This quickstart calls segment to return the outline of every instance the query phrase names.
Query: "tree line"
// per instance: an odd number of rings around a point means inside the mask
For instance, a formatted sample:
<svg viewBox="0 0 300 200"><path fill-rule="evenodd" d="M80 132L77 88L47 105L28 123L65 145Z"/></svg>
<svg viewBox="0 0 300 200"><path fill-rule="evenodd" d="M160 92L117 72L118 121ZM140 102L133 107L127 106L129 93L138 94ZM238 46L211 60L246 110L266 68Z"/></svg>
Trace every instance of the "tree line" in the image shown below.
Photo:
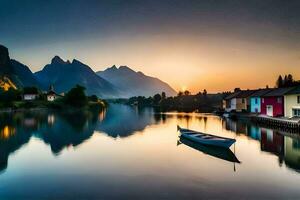
<svg viewBox="0 0 300 200"><path fill-rule="evenodd" d="M200 92L193 96L188 90L180 92L176 96L172 97L167 97L165 91L160 94L155 94L154 96L146 97L142 96L138 96L132 97L127 100L122 101L129 105L146 106L150 106L155 108L161 111L174 111L172 110L187 112L193 111L206 112L211 112L220 109L222 105L223 93L213 94L208 94L206 90L203 90L203 92Z"/></svg>
<svg viewBox="0 0 300 200"><path fill-rule="evenodd" d="M87 96L85 92L85 87L78 85L72 88L64 95L58 98L53 102L47 102L47 94L42 92L36 87L26 87L19 89L10 88L7 90L0 88L0 107L4 108L13 107L11 108L22 107L40 107L38 106L60 107L69 106L79 108L84 107L90 104L98 104L104 107L106 106L106 102L100 99L95 95ZM23 100L23 94L38 94L37 98L33 101L27 101Z"/></svg>
<svg viewBox="0 0 300 200"><path fill-rule="evenodd" d="M276 83L276 87L278 88L291 87L296 86L300 86L300 81L298 80L294 80L293 75L289 74L287 75L283 75L285 76L279 75L279 77L277 79Z"/></svg>

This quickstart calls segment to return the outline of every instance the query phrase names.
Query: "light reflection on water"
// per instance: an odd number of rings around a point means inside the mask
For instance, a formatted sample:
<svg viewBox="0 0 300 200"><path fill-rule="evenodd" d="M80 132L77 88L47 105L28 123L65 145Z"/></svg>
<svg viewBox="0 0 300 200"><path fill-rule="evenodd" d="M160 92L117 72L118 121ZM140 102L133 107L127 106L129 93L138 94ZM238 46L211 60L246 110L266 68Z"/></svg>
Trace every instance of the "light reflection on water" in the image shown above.
<svg viewBox="0 0 300 200"><path fill-rule="evenodd" d="M234 121L207 114L181 113L154 114L151 109L141 109L120 105L112 105L104 112L90 112L60 113L43 111L25 112L0 115L0 128L1 132L0 143L0 199L55 199L59 198L66 199L104 198L121 199L141 198L146 199L170 199L203 198L234 199L247 198L251 199L282 198L297 199L300 194L298 185L300 180L300 141L296 136L290 137L284 135L289 134L253 125L245 121ZM176 125L227 137L236 138L237 142L230 152L226 152L193 144L188 141L179 141ZM235 163L235 158L239 160L241 164Z"/></svg>

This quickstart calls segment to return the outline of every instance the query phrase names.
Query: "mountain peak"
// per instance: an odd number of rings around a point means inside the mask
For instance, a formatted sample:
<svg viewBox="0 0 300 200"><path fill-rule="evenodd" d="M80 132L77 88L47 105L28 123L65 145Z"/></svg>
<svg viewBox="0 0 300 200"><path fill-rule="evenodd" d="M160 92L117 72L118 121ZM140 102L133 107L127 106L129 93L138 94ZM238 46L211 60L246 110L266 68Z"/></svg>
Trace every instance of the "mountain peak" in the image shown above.
<svg viewBox="0 0 300 200"><path fill-rule="evenodd" d="M117 69L116 65L114 65L108 69L115 70Z"/></svg>
<svg viewBox="0 0 300 200"><path fill-rule="evenodd" d="M51 61L51 64L66 64L66 62L58 56L57 55L53 57Z"/></svg>
<svg viewBox="0 0 300 200"><path fill-rule="evenodd" d="M133 72L135 71L130 68L126 66L121 66L120 65L119 70L128 71Z"/></svg>
<svg viewBox="0 0 300 200"><path fill-rule="evenodd" d="M2 66L7 65L10 59L9 56L8 48L2 45L0 45L0 66Z"/></svg>
<svg viewBox="0 0 300 200"><path fill-rule="evenodd" d="M83 63L76 59L73 59L72 62L72 64L83 64Z"/></svg>

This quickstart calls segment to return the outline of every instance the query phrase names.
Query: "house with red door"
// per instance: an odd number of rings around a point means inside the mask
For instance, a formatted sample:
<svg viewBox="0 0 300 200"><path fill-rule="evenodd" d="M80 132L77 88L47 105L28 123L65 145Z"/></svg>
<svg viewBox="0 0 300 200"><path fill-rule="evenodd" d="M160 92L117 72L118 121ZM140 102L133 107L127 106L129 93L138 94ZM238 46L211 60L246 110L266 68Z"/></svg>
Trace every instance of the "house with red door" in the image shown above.
<svg viewBox="0 0 300 200"><path fill-rule="evenodd" d="M284 116L284 95L286 94L294 88L277 88L261 96L261 110L260 114L267 115L273 117L277 117Z"/></svg>

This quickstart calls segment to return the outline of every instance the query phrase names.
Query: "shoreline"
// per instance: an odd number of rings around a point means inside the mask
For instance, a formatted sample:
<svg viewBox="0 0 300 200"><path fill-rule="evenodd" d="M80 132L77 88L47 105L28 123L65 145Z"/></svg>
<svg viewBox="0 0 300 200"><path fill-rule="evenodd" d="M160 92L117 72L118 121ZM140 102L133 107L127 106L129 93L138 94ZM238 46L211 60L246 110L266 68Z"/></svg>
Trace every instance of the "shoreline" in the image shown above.
<svg viewBox="0 0 300 200"><path fill-rule="evenodd" d="M226 114L226 118L229 118L233 120L248 120L258 125L268 128L275 128L282 131L287 131L293 133L299 133L300 135L300 119L296 120L294 119L290 119L282 117L272 117L263 115L259 115L252 113L226 113L226 112L221 115L218 115L225 117Z"/></svg>

